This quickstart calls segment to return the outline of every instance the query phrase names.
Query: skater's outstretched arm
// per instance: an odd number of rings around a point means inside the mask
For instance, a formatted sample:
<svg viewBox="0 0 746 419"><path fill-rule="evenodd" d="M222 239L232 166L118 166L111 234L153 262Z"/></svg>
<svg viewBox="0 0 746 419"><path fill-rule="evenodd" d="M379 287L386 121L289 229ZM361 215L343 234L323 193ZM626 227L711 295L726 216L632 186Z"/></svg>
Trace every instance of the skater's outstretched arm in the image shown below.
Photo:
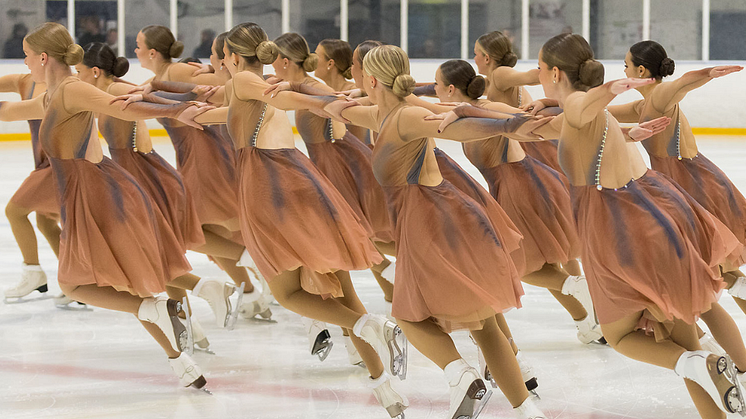
<svg viewBox="0 0 746 419"><path fill-rule="evenodd" d="M597 117L598 113L603 111L611 101L618 95L626 91L645 85L654 83L655 79L626 78L608 82L600 86L591 89L586 92L577 91L569 95L563 105L564 112L566 120L571 127L578 129L593 121Z"/></svg>
<svg viewBox="0 0 746 419"><path fill-rule="evenodd" d="M687 72L678 79L670 82L663 82L654 89L650 97L651 104L655 110L662 113L667 111L683 99L688 92L702 86L711 80L720 77L743 70L742 66L733 65L731 66L723 66L711 67Z"/></svg>
<svg viewBox="0 0 746 419"><path fill-rule="evenodd" d="M292 91L284 91L274 94L264 94L271 87L263 78L258 75L248 71L243 71L238 73L234 76L232 86L235 91L235 95L238 99L246 101L253 100L261 101L281 110L299 110L322 109L327 104L338 99L334 95L321 96L307 95Z"/></svg>
<svg viewBox="0 0 746 419"><path fill-rule="evenodd" d="M15 93L21 94L21 81L24 74L11 74L0 77L0 92Z"/></svg>
<svg viewBox="0 0 746 419"><path fill-rule="evenodd" d="M510 88L527 85L535 85L539 84L539 69L536 68L528 71L520 71L508 66L499 66L493 70L489 77L490 84L490 88L500 91L504 91Z"/></svg>
<svg viewBox="0 0 746 419"><path fill-rule="evenodd" d="M621 123L635 123L639 122L641 114L641 108L643 104L643 100L639 100L621 105L616 105L608 106L607 108L611 115Z"/></svg>
<svg viewBox="0 0 746 419"><path fill-rule="evenodd" d="M46 97L46 92L45 94L30 100L15 102L8 102L0 101L0 121L17 121L42 119L45 113L44 100Z"/></svg>

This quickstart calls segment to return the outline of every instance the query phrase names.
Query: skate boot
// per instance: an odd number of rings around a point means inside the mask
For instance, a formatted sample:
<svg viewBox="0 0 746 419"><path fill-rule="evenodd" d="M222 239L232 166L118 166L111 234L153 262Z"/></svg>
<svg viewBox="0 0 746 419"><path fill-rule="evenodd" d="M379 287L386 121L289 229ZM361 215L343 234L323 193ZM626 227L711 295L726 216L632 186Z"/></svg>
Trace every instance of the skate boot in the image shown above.
<svg viewBox="0 0 746 419"><path fill-rule="evenodd" d="M180 381L180 384L185 387L193 387L197 389L202 389L206 384L206 380L203 375L200 368L187 353L181 353L177 358L169 359L169 363L172 369Z"/></svg>
<svg viewBox="0 0 746 419"><path fill-rule="evenodd" d="M353 333L372 346L379 356L383 364L384 368L389 375L396 376L403 380L406 378L407 366L407 342L406 338L399 327L394 323L382 316L370 314L364 314L356 323L353 329Z"/></svg>
<svg viewBox="0 0 746 419"><path fill-rule="evenodd" d="M520 368L522 377L525 383L527 390L532 393L538 397L536 390L538 387L538 383L535 372L532 366L525 359L522 352L520 350L516 355L516 359Z"/></svg>
<svg viewBox="0 0 746 419"><path fill-rule="evenodd" d="M271 321L272 313L261 291L255 287L251 293L242 293L243 302L239 308L239 312L243 318L250 319L258 316L262 319Z"/></svg>
<svg viewBox="0 0 746 419"><path fill-rule="evenodd" d="M399 394L393 387L391 377L384 371L377 379L370 379L370 386L373 390L375 396L378 401L387 411L391 418L404 419L404 411L409 405L408 399L403 395Z"/></svg>
<svg viewBox="0 0 746 419"><path fill-rule="evenodd" d="M548 419L548 417L541 412L535 405L532 399L529 396L522 404L514 409L517 419Z"/></svg>
<svg viewBox="0 0 746 419"><path fill-rule="evenodd" d="M389 282L393 284L394 284L395 280L396 260L397 259L392 259L391 258L390 263L387 267L382 270L380 275Z"/></svg>
<svg viewBox="0 0 746 419"><path fill-rule="evenodd" d="M365 364L360 355L357 349L354 345L349 336L343 336L345 344L346 349L348 354L348 358L351 365L358 366L365 368Z"/></svg>
<svg viewBox="0 0 746 419"><path fill-rule="evenodd" d="M215 279L201 278L192 291L192 295L202 298L207 301L215 315L217 326L232 329L235 324L237 313L243 294L239 292L237 304L233 306L229 298L236 292L237 288L235 285L226 281Z"/></svg>
<svg viewBox="0 0 746 419"><path fill-rule="evenodd" d="M53 302L56 307L60 309L68 310L87 311L92 310L84 303L73 300L69 297L61 293L60 295L53 297Z"/></svg>
<svg viewBox="0 0 746 419"><path fill-rule="evenodd" d="M301 317L306 331L309 342L310 355L317 356L322 363L328 356L333 346L330 334L325 323L312 319L304 317Z"/></svg>
<svg viewBox="0 0 746 419"><path fill-rule="evenodd" d="M746 277L741 276L737 278L733 285L728 290L728 292L732 297L744 300L746 300Z"/></svg>
<svg viewBox="0 0 746 419"><path fill-rule="evenodd" d="M601 343L605 343L601 329L595 314L595 311L589 290L587 281L584 276L569 276L564 283L561 292L562 294L572 296L580 302L587 312L587 316L582 320L574 320L578 330L577 337L582 343L587 344L595 341Z"/></svg>
<svg viewBox="0 0 746 419"><path fill-rule="evenodd" d="M25 302L21 299L35 291L43 294L48 291L47 280L46 276L40 265L28 265L23 262L21 280L15 287L5 290L4 295L5 299L5 303L12 303Z"/></svg>
<svg viewBox="0 0 746 419"><path fill-rule="evenodd" d="M200 324L194 316L191 316L191 322L193 337L194 345L194 349L202 351L210 354L214 354L214 352L210 350L210 343L205 334L203 329Z"/></svg>
<svg viewBox="0 0 746 419"><path fill-rule="evenodd" d="M168 339L173 349L179 352L183 352L187 350L189 337L186 327L179 318L178 315L182 310L182 303L175 300L171 300L164 296L160 296L153 298L144 298L140 306L137 314L137 318L142 321L146 321L157 325Z"/></svg>
<svg viewBox="0 0 746 419"><path fill-rule="evenodd" d="M746 407L744 404L743 391L738 379L736 369L729 357L719 357L707 351L689 351L682 354L677 362L674 370L677 375L695 382L708 393L719 408L726 413L742 413Z"/></svg>
<svg viewBox="0 0 746 419"><path fill-rule="evenodd" d="M703 350L713 353L718 356L725 356L727 355L725 351L717 342L713 337L706 333L699 339L699 341L701 346Z"/></svg>
<svg viewBox="0 0 746 419"><path fill-rule="evenodd" d="M448 419L476 419L479 415L491 396L492 391L487 389L483 380L479 377L479 373L463 359L459 359L448 364L444 370L445 375L450 385L450 406Z"/></svg>

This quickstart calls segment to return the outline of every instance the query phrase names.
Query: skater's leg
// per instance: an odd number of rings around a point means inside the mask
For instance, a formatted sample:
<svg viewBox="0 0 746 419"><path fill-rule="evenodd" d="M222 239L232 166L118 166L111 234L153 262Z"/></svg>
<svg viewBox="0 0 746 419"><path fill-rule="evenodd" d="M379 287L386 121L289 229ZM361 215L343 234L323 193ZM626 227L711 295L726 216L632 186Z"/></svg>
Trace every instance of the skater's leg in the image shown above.
<svg viewBox="0 0 746 419"><path fill-rule="evenodd" d="M527 399L529 395L522 377L521 372L513 351L507 338L501 331L494 317L485 320L482 330L472 330L471 334L481 349L490 370L498 373L492 374L500 389L514 408L519 406Z"/></svg>
<svg viewBox="0 0 746 419"><path fill-rule="evenodd" d="M174 359L178 357L181 353L173 349L168 339L157 325L153 323L145 321L140 321L141 324L163 349L169 358Z"/></svg>
<svg viewBox="0 0 746 419"><path fill-rule="evenodd" d="M513 339L512 334L505 318L503 314L501 312L495 316L495 319L499 328L503 334L508 340L511 346L511 348L514 354L518 353L519 349Z"/></svg>
<svg viewBox="0 0 746 419"><path fill-rule="evenodd" d="M384 369L379 356L371 346L355 335L348 329L343 328L343 332L350 337L352 342L366 366L370 374L371 378L376 379L383 373ZM334 274L339 278L343 291L344 297L335 299L343 305L361 315L368 313L356 293L348 272L344 271L338 271Z"/></svg>
<svg viewBox="0 0 746 419"><path fill-rule="evenodd" d="M744 274L740 270L731 268L728 270L722 272L722 276L727 285L727 288L730 290L736 283L739 278L744 277ZM732 294L733 299L742 311L742 312L746 313L746 300L743 299ZM730 267L723 267L723 269L727 269Z"/></svg>
<svg viewBox="0 0 746 419"><path fill-rule="evenodd" d="M207 254L214 257L220 257L238 261L240 258L245 248L244 246L230 240L211 231L208 226L203 226L203 231L205 239L205 244L195 250L196 252Z"/></svg>
<svg viewBox="0 0 746 419"><path fill-rule="evenodd" d="M657 342L653 336L647 335L643 330L635 330L643 313L639 312L632 315L627 316L615 322L601 325L605 337L609 345L618 352L630 358L650 364L673 370L678 359L687 350L671 340Z"/></svg>
<svg viewBox="0 0 746 419"><path fill-rule="evenodd" d="M198 276L191 273L187 273L175 278L168 283L168 286L171 287L178 288L182 290L193 290L201 278Z"/></svg>
<svg viewBox="0 0 746 419"><path fill-rule="evenodd" d="M374 242L375 247L383 254L396 257L396 249L395 242L391 241L393 242Z"/></svg>
<svg viewBox="0 0 746 419"><path fill-rule="evenodd" d="M455 346L451 337L446 333L436 324L429 320L415 323L397 319L397 323L410 343L425 356L432 361L442 369L452 362L462 358Z"/></svg>
<svg viewBox="0 0 746 419"><path fill-rule="evenodd" d="M587 312L580 302L576 298L561 293L565 281L570 275L557 265L551 264L545 264L542 268L537 271L527 274L521 280L527 284L549 289L552 294L563 306L571 315L574 320L582 320L587 316Z"/></svg>
<svg viewBox="0 0 746 419"><path fill-rule="evenodd" d="M300 282L300 268L292 271L286 271L267 281L274 297L280 305L300 315L321 321L337 325L351 330L362 315L349 308L332 298L324 299L318 295L312 294L302 289Z"/></svg>
<svg viewBox="0 0 746 419"><path fill-rule="evenodd" d="M244 293L250 293L254 291L254 287L250 279L250 277L246 268L240 266L236 266L237 260L227 258L219 257L212 255L215 260L222 269L226 272L236 285L240 286L243 282L244 286Z"/></svg>
<svg viewBox="0 0 746 419"><path fill-rule="evenodd" d="M6 215L17 243L21 251L25 264L30 265L39 265L38 254L38 250L36 236L32 225L28 218L31 211L21 207L10 201L5 210Z"/></svg>
<svg viewBox="0 0 746 419"><path fill-rule="evenodd" d="M61 229L57 219L42 214L36 213L36 224L39 231L43 234L56 256L59 257L59 252Z"/></svg>
<svg viewBox="0 0 746 419"><path fill-rule="evenodd" d="M75 285L60 284L61 291L73 300L94 306L133 314L137 315L141 303L143 299L142 298L123 291L118 291L112 287L105 286L101 287L94 284L74 286Z"/></svg>
<svg viewBox="0 0 746 419"><path fill-rule="evenodd" d="M732 359L736 366L741 371L746 371L746 349L739 329L735 322L728 312L715 302L710 310L702 314L701 318L707 325L713 337L729 355Z"/></svg>
<svg viewBox="0 0 746 419"><path fill-rule="evenodd" d="M705 419L725 419L726 415L715 403L707 392L700 386L692 381L685 379L684 381L688 391L701 417ZM699 350L701 349L697 335L696 328L681 321L677 321L671 333L671 340L678 345L689 351Z"/></svg>
<svg viewBox="0 0 746 419"><path fill-rule="evenodd" d="M392 263L384 257L384 261L378 265L374 265L371 269L371 271L379 286L383 292L385 301L392 302L393 296L394 285L382 276L381 272Z"/></svg>
<svg viewBox="0 0 746 419"><path fill-rule="evenodd" d="M562 268L569 274L574 276L578 276L582 275L582 271L580 263L577 259L573 259L563 264L562 263Z"/></svg>

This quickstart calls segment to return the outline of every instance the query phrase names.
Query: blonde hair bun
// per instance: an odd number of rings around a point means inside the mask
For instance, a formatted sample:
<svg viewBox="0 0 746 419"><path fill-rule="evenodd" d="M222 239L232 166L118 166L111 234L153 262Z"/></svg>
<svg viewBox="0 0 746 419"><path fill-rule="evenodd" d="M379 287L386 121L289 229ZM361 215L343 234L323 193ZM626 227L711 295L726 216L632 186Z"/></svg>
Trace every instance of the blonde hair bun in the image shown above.
<svg viewBox="0 0 746 419"><path fill-rule="evenodd" d="M408 74L401 74L396 76L393 82L392 89L394 94L400 97L404 97L408 96L414 92L415 87L416 83L414 78Z"/></svg>
<svg viewBox="0 0 746 419"><path fill-rule="evenodd" d="M255 49L255 54L258 60L263 64L270 64L276 60L280 52L278 46L272 41L264 40L259 43Z"/></svg>
<svg viewBox="0 0 746 419"><path fill-rule="evenodd" d="M302 67L304 71L309 72L315 71L318 65L318 55L315 53L310 53L304 60L302 64Z"/></svg>
<svg viewBox="0 0 746 419"><path fill-rule="evenodd" d="M73 66L78 64L83 61L84 52L83 48L79 44L71 43L67 48L65 52L62 57L64 63L68 65Z"/></svg>

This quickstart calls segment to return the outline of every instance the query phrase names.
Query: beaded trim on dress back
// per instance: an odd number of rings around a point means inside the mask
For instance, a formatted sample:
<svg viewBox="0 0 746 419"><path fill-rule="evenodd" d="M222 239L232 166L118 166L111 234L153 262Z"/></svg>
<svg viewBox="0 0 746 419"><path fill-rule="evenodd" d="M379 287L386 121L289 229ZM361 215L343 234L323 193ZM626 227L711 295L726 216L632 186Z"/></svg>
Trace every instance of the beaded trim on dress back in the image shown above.
<svg viewBox="0 0 746 419"><path fill-rule="evenodd" d="M258 135L259 132L263 124L264 119L266 111L268 106L267 103L264 103L261 113L256 125L254 132L250 141L250 145L253 147L256 147L256 143Z"/></svg>
<svg viewBox="0 0 746 419"><path fill-rule="evenodd" d="M604 109L605 122L605 126L601 143L597 157L595 174L594 181L597 190L601 191L603 188L600 183L600 177L601 163L603 156L606 141L609 127L609 113L607 109Z"/></svg>

